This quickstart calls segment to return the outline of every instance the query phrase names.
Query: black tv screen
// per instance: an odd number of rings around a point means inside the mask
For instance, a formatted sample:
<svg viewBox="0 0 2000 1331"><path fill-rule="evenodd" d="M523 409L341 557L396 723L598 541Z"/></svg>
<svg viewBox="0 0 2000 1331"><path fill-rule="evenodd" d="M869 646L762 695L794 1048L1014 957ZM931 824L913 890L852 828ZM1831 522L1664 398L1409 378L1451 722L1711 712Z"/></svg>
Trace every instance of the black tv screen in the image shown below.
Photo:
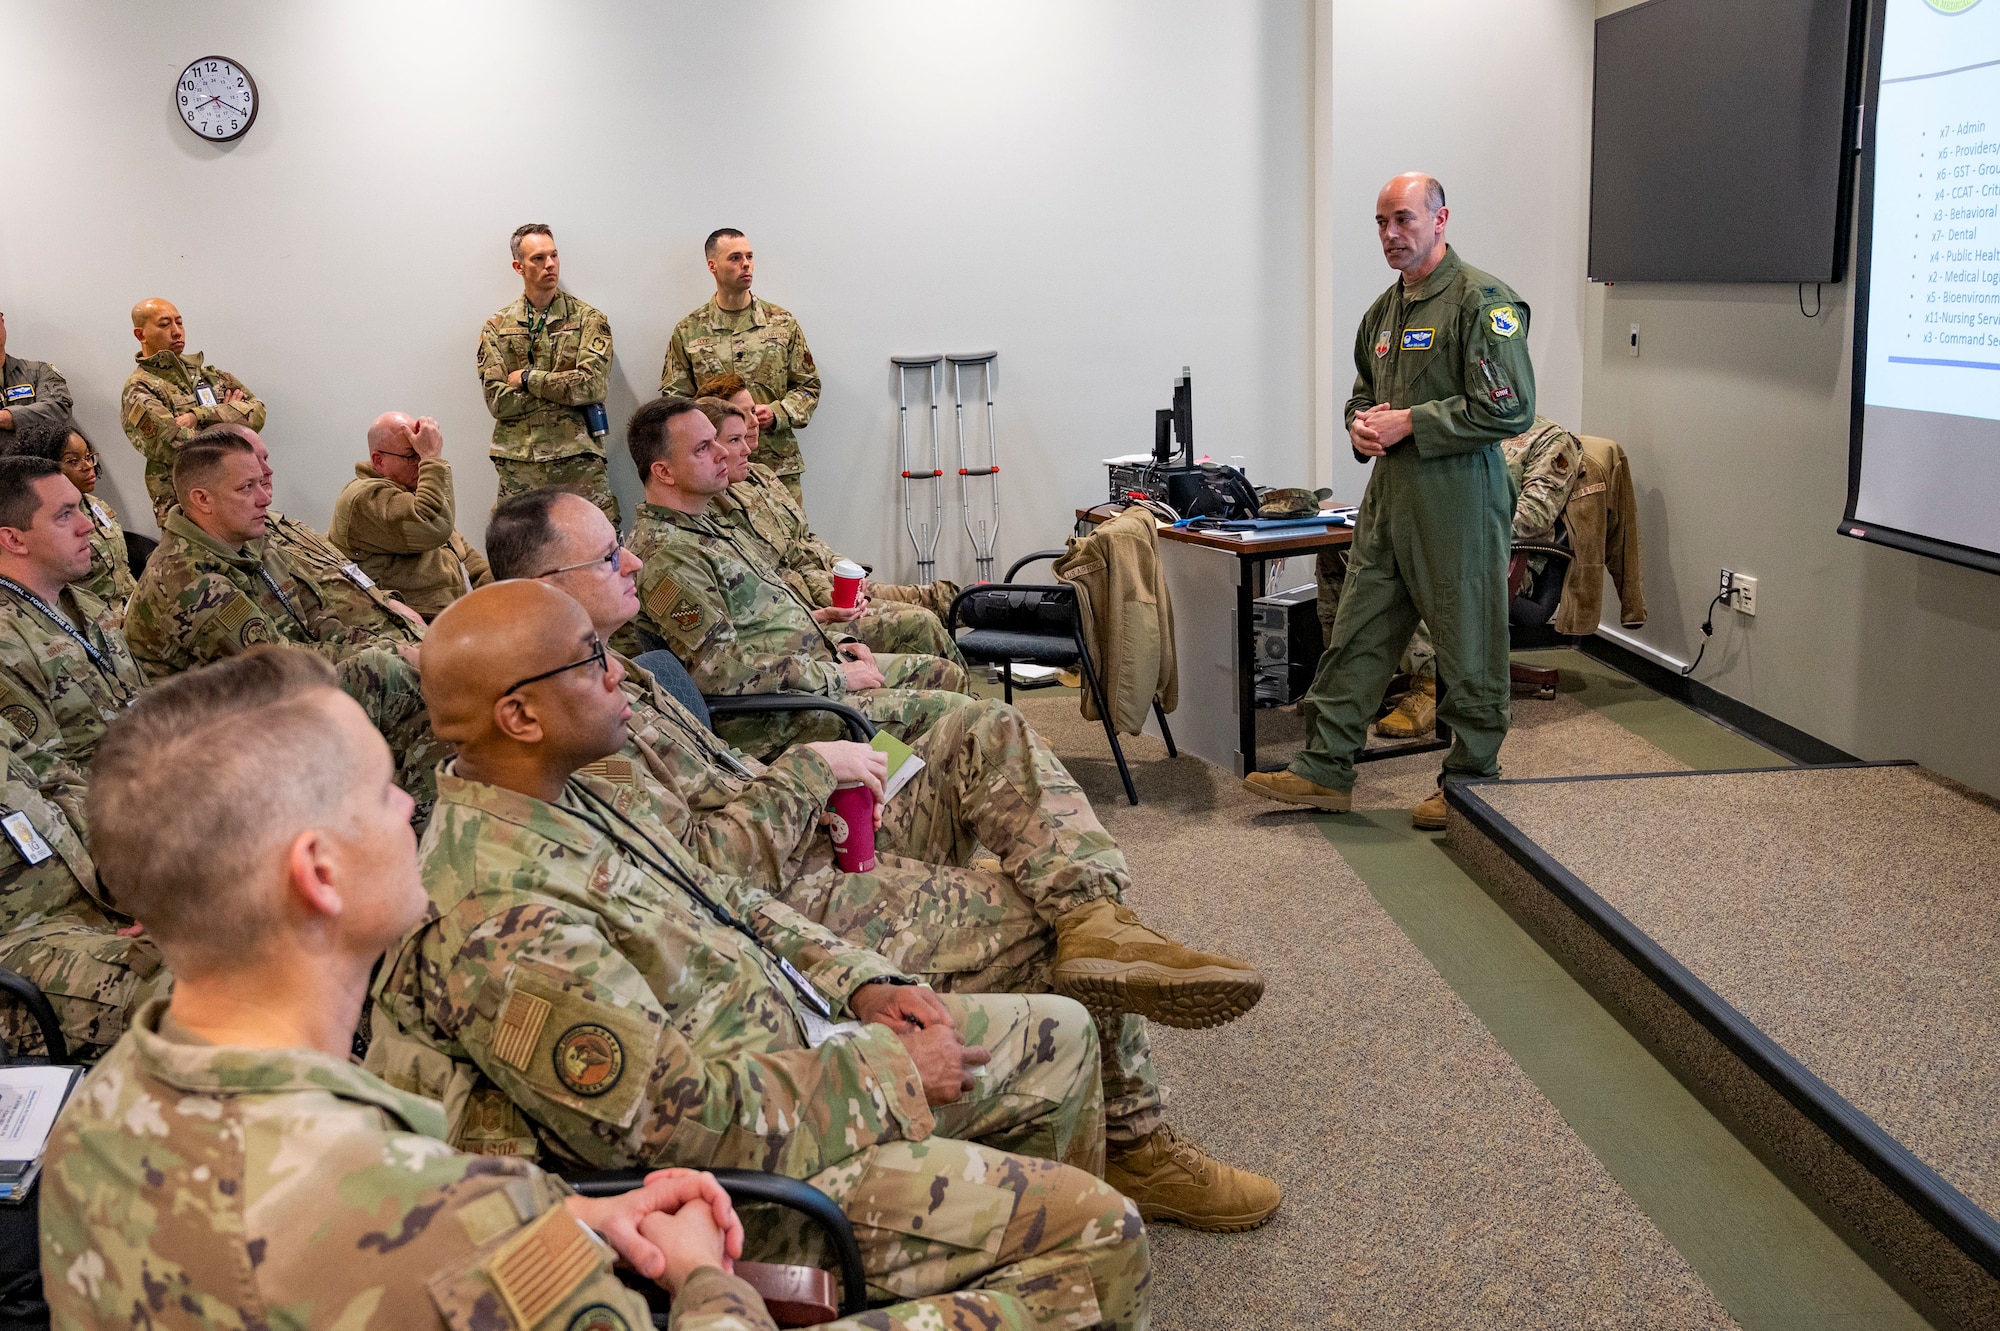
<svg viewBox="0 0 2000 1331"><path fill-rule="evenodd" d="M1861 25L1854 0L1651 0L1596 20L1589 271L1592 280L1674 282L1838 282L1846 271L1853 112L1860 71Z"/></svg>

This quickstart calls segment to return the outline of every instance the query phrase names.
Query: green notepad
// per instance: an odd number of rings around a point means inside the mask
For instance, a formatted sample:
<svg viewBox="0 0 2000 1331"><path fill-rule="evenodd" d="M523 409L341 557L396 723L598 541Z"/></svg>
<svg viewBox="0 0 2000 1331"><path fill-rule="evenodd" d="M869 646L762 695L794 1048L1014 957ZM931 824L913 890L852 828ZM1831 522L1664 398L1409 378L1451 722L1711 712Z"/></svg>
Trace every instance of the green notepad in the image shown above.
<svg viewBox="0 0 2000 1331"><path fill-rule="evenodd" d="M887 803L926 765L909 746L886 730L878 730L869 745L888 758L889 771L882 802Z"/></svg>

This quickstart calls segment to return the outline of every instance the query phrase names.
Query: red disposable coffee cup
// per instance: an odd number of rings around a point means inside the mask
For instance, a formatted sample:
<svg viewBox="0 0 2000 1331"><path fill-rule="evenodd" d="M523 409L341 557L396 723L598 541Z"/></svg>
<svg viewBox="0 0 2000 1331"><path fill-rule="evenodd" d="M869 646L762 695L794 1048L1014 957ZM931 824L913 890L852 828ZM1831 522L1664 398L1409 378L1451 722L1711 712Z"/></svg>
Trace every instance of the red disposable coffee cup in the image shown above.
<svg viewBox="0 0 2000 1331"><path fill-rule="evenodd" d="M867 573L859 564L843 559L833 565L832 605L844 609L852 608L858 600L861 587Z"/></svg>
<svg viewBox="0 0 2000 1331"><path fill-rule="evenodd" d="M876 866L874 814L875 797L867 787L859 783L844 783L836 788L828 803L829 821L837 866L846 873L863 873L871 871Z"/></svg>

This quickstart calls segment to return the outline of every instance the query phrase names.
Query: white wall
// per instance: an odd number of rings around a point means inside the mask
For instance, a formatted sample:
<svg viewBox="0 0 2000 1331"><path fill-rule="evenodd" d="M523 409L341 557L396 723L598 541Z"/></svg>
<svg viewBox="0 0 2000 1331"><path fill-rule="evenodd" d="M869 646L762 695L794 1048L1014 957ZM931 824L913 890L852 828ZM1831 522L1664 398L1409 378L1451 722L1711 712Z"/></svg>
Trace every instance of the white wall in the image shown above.
<svg viewBox="0 0 2000 1331"><path fill-rule="evenodd" d="M1102 455L1144 448L1180 364L1195 366L1199 436L1208 451L1245 454L1260 481L1305 481L1310 399L1310 0L1221 5L1182 0L943 6L909 0L747 1L722 10L680 2L180 3L133 6L4 0L0 120L35 161L0 210L0 296L15 353L54 361L68 375L122 511L145 530L140 459L120 440L115 395L130 367L129 305L145 295L174 299L188 320L190 345L241 376L266 399L282 508L323 525L374 414L392 407L439 416L459 481L461 526L476 537L494 491L472 354L480 322L518 293L504 241L518 222L548 220L563 250L566 285L610 315L618 350L610 406L615 428L655 388L667 333L711 291L698 246L715 225L742 227L759 249L759 292L799 314L827 384L819 415L804 436L809 509L837 546L903 573L912 561L895 492L892 353L998 348L1004 500L1003 556L1060 541L1072 506L1102 497ZM244 141L210 147L179 125L168 96L181 65L206 53L238 58L258 80L264 108ZM971 555L946 540L939 571L965 576ZM620 447L613 471L629 499L635 480Z"/></svg>
<svg viewBox="0 0 2000 1331"><path fill-rule="evenodd" d="M1820 316L1803 318L1795 286L1620 284L1588 291L1584 427L1623 443L1631 458L1640 511L1649 623L1631 637L1670 663L1694 660L1702 618L1724 565L1758 577L1758 616L1718 611L1717 632L1694 678L1864 758L1912 758L1981 790L2000 793L2000 725L1987 701L2000 687L2000 578L1835 535L1846 496L1853 312L1850 283L1826 286ZM1633 323L1641 325L1641 356L1628 356L1625 339ZM1600 0L1601 14L1627 7L1623 0Z"/></svg>
<svg viewBox="0 0 2000 1331"><path fill-rule="evenodd" d="M1466 261L1508 282L1531 307L1530 338L1540 413L1574 427L1581 417L1593 13L1592 0L1430 0L1417 6L1318 0L1316 35L1328 84L1321 124L1330 127L1316 147L1316 197L1327 272L1315 325L1315 375L1321 385L1315 422L1322 481L1348 500L1358 499L1368 474L1347 449L1341 414L1353 381L1353 336L1359 317L1395 276L1383 261L1371 220L1381 183L1403 171L1424 170L1445 184L1451 215L1447 237Z"/></svg>

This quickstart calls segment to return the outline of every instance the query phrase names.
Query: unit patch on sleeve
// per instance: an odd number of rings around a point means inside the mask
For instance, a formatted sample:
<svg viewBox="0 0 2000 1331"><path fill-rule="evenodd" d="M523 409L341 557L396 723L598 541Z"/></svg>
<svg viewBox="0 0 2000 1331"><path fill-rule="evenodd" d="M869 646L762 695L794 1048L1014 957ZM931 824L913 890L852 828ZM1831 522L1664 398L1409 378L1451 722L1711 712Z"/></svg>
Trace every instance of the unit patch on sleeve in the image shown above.
<svg viewBox="0 0 2000 1331"><path fill-rule="evenodd" d="M1435 329L1406 329L1402 331L1401 350L1429 350L1433 347Z"/></svg>
<svg viewBox="0 0 2000 1331"><path fill-rule="evenodd" d="M1511 338L1521 330L1521 322L1518 313L1509 304L1493 307L1489 314L1490 326L1494 335L1501 338Z"/></svg>

